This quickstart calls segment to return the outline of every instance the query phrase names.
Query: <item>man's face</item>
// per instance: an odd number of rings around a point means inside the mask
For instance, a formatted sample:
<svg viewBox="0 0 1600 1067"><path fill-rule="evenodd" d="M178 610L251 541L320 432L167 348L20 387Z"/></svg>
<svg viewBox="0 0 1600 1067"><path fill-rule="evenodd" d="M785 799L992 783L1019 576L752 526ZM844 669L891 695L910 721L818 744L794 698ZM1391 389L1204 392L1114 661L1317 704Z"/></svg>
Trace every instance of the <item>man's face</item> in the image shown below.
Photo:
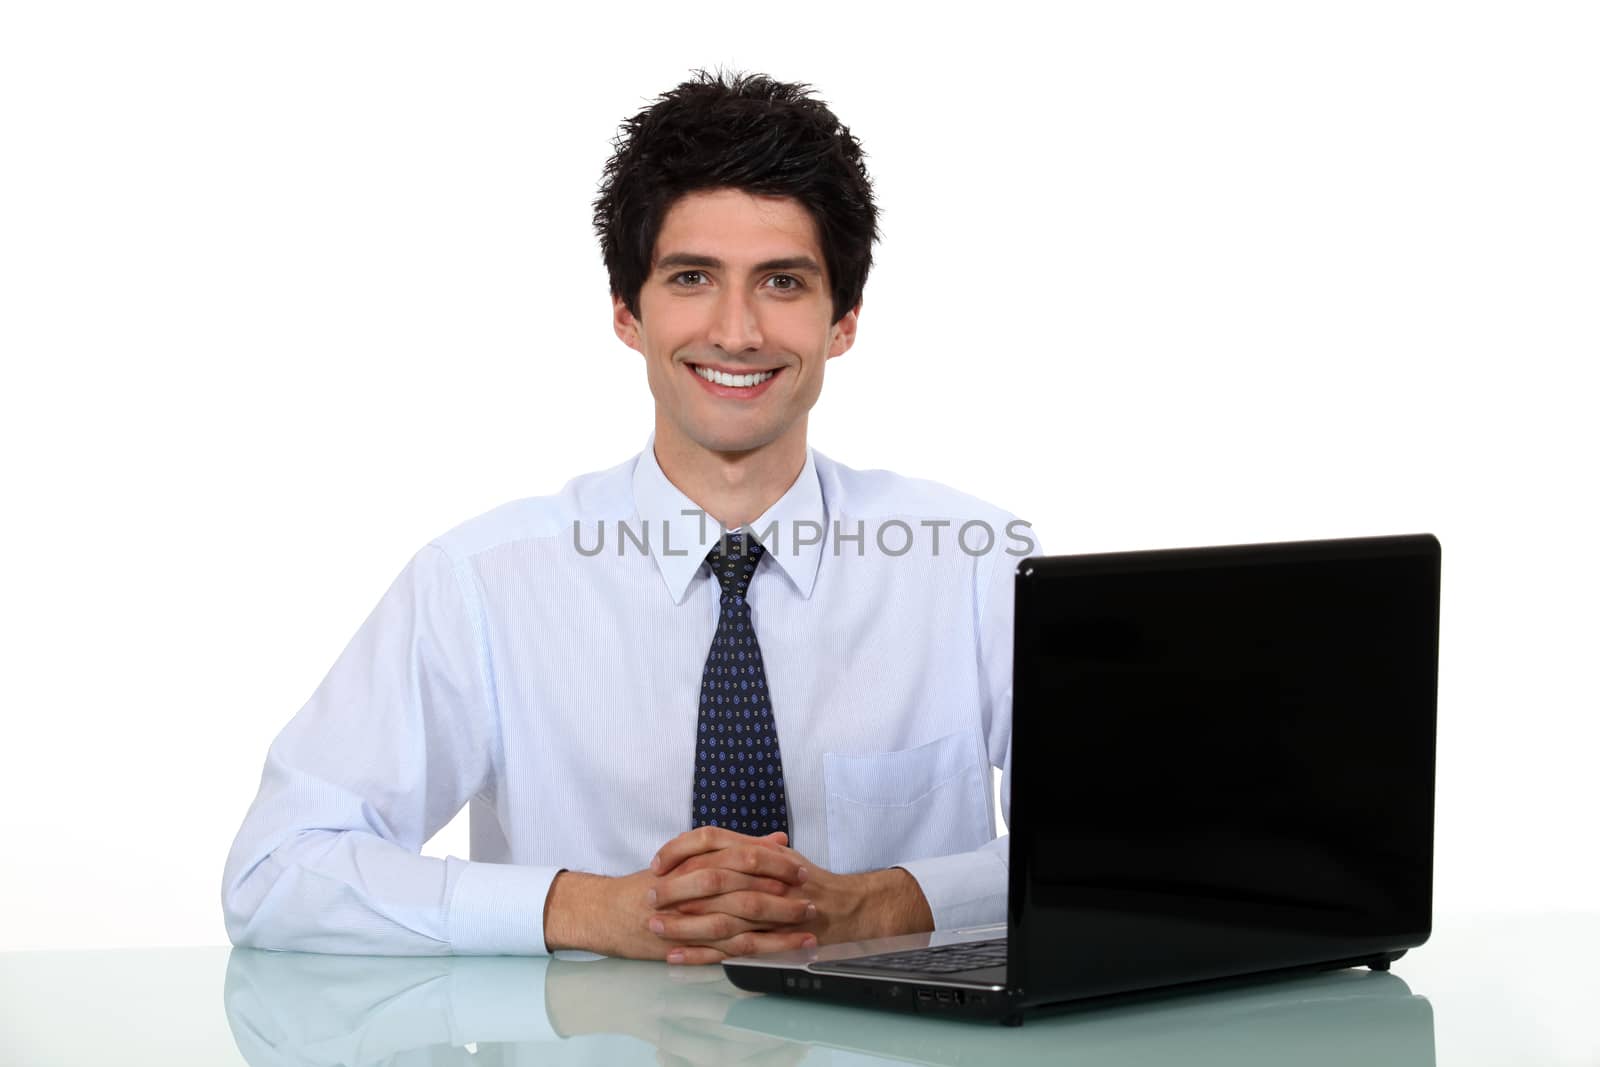
<svg viewBox="0 0 1600 1067"><path fill-rule="evenodd" d="M640 316L636 319L618 298L614 298L614 326L619 338L645 356L649 384L657 405L657 447L681 454L686 450L739 454L780 442L804 446L807 414L820 394L826 360L846 351L853 343L860 304L832 325L832 299L815 223L802 205L790 198L756 196L735 188L686 193L671 206L661 226L652 266L639 295ZM715 381L713 371L735 377Z"/></svg>

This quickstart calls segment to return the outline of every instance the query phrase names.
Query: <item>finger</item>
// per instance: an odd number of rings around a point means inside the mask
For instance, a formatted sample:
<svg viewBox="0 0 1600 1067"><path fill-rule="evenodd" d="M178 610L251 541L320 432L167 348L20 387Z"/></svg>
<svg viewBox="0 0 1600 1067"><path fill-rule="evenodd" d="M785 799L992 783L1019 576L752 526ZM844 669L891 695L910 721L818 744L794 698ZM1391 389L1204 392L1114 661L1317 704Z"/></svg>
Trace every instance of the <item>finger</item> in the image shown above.
<svg viewBox="0 0 1600 1067"><path fill-rule="evenodd" d="M701 946L675 946L667 952L665 959L670 964L680 964L698 966L717 963L726 958L727 954L715 949Z"/></svg>
<svg viewBox="0 0 1600 1067"><path fill-rule="evenodd" d="M806 861L801 854L787 847L787 835L780 831L759 838L740 835L733 831L733 837L718 848L709 849L705 852L694 855L680 862L679 866L703 860L708 856L713 856L729 847L736 847L741 844L755 846L771 850L794 858L803 865Z"/></svg>
<svg viewBox="0 0 1600 1067"><path fill-rule="evenodd" d="M706 866L690 872L668 876L652 884L646 894L646 902L654 907L663 909L685 901L715 896L738 891L761 891L780 896L787 894L793 885L799 884L771 876L749 873L723 866Z"/></svg>
<svg viewBox="0 0 1600 1067"><path fill-rule="evenodd" d="M664 846L651 861L651 870L659 874L670 870L679 863L691 856L718 849L747 845L772 848L779 847L776 833L762 837L753 837L718 827L703 826L679 835Z"/></svg>
<svg viewBox="0 0 1600 1067"><path fill-rule="evenodd" d="M814 947L816 943L815 935L808 933L748 932L723 941L697 945L674 946L668 949L666 956L667 962L697 965L716 963L731 956L752 955Z"/></svg>
<svg viewBox="0 0 1600 1067"><path fill-rule="evenodd" d="M760 924L726 913L717 912L706 915L685 915L674 913L654 913L648 919L646 925L651 932L665 941L704 944L731 939L739 934L756 930Z"/></svg>
<svg viewBox="0 0 1600 1067"><path fill-rule="evenodd" d="M731 831L711 826L702 826L680 834L666 843L651 860L650 869L657 873L663 873L692 856L727 847L731 844L750 839Z"/></svg>
<svg viewBox="0 0 1600 1067"><path fill-rule="evenodd" d="M813 903L803 898L791 898L756 892L730 892L723 895L684 902L674 909L678 915L706 915L720 912L766 925L792 925L816 918L816 909Z"/></svg>
<svg viewBox="0 0 1600 1067"><path fill-rule="evenodd" d="M815 917L817 911L809 902L793 901L757 894L746 895L730 894L726 910L721 908L700 914L689 914L678 911L658 912L649 917L646 926L662 940L700 943L729 938L748 931L772 931L775 926L789 926ZM757 914L746 915L739 912L751 912Z"/></svg>
<svg viewBox="0 0 1600 1067"><path fill-rule="evenodd" d="M669 869L662 871L663 878L699 870L722 869L747 875L777 879L790 885L801 885L810 874L805 867L806 859L798 853L783 854L775 845L761 845L747 838L744 843L695 855Z"/></svg>
<svg viewBox="0 0 1600 1067"><path fill-rule="evenodd" d="M780 897L799 892L800 888L776 879L748 875L713 867L706 867L694 872L701 881L682 874L659 882L646 893L646 903L656 909L677 907L694 900L710 898L727 893L739 891L764 893Z"/></svg>
<svg viewBox="0 0 1600 1067"><path fill-rule="evenodd" d="M726 940L712 943L707 946L723 952L729 956L753 955L815 947L818 941L814 933L791 931L787 932L753 931L739 934Z"/></svg>
<svg viewBox="0 0 1600 1067"><path fill-rule="evenodd" d="M725 861L725 850L718 850L691 857L673 868L666 876L673 876L698 870L729 867ZM808 865L809 861L795 852L796 878L800 867ZM775 882L781 887L776 892L781 892L791 883ZM808 869L806 877L810 878ZM763 879L769 881L776 881L771 879Z"/></svg>

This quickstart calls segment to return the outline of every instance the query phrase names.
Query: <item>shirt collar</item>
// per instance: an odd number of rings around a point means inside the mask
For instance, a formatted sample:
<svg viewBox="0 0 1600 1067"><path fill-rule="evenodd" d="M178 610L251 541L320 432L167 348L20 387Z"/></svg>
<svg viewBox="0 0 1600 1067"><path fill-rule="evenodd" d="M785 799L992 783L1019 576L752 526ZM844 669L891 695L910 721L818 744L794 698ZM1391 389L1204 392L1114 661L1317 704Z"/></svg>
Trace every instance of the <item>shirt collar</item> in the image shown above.
<svg viewBox="0 0 1600 1067"><path fill-rule="evenodd" d="M644 523L646 543L674 603L682 603L688 587L720 533L717 521L706 513L664 475L655 456L653 431L634 465L633 489L636 514ZM785 494L747 528L760 535L773 563L785 573L804 599L810 597L820 562L826 524L826 512L812 450L808 445L803 469Z"/></svg>

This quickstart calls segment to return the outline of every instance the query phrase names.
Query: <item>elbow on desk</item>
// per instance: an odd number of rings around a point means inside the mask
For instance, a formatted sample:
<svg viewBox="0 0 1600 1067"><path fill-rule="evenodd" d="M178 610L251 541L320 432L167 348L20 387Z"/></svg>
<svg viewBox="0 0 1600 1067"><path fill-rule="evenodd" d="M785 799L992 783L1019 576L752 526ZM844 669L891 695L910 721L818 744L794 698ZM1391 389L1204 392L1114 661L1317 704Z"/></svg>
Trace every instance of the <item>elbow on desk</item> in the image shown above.
<svg viewBox="0 0 1600 1067"><path fill-rule="evenodd" d="M235 947L278 950L290 950L294 947L270 918L269 899L282 882L283 865L270 853L251 860L247 866L231 855L224 868L221 896L224 925L230 941Z"/></svg>
<svg viewBox="0 0 1600 1067"><path fill-rule="evenodd" d="M359 863L346 878L318 868L328 853L352 844L347 838L351 831L313 830L298 832L268 852L233 854L225 865L220 897L229 941L239 948L351 955L402 956L453 955L442 924L426 905L417 906L416 894L401 894L394 900L373 899L369 881L387 885L381 870L363 871Z"/></svg>

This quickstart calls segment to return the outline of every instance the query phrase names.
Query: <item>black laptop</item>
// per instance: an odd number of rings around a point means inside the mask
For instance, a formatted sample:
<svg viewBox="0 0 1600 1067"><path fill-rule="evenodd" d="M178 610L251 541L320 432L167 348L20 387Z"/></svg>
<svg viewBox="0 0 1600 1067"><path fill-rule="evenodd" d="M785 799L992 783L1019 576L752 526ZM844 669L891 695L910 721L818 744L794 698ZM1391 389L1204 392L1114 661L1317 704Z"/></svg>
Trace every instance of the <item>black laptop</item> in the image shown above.
<svg viewBox="0 0 1600 1067"><path fill-rule="evenodd" d="M741 989L942 1016L1021 1022L1025 1012L1323 969L1362 966L1382 969L1430 935L1440 548L1432 535L1401 536L1036 558L1021 561L1016 570L1009 907L1007 923L725 960L724 971Z"/></svg>

